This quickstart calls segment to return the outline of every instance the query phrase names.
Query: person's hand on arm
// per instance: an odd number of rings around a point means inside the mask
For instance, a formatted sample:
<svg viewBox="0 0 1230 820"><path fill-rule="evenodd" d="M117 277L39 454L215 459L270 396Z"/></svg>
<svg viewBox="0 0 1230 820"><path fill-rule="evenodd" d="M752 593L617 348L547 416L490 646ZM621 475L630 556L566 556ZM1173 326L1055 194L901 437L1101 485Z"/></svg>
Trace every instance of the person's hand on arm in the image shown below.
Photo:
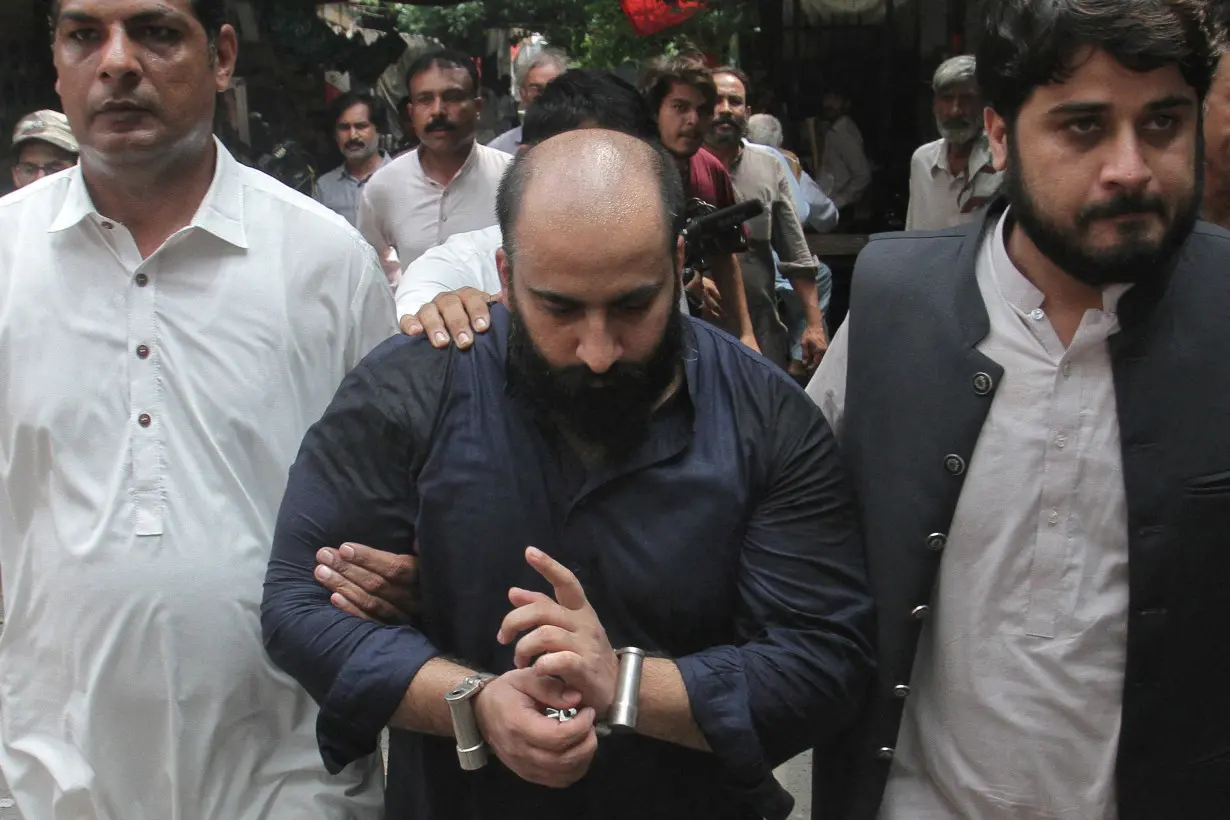
<svg viewBox="0 0 1230 820"><path fill-rule="evenodd" d="M321 548L316 555L315 579L329 592L331 605L349 615L386 624L409 624L419 613L420 603L418 591L417 562L413 556L382 551L358 544L345 543L339 548Z"/></svg>
<svg viewBox="0 0 1230 820"><path fill-rule="evenodd" d="M419 310L417 314L409 314L402 317L400 323L401 332L410 336L426 334L431 344L439 350L455 343L459 349L468 349L473 343L475 333L485 333L490 327L490 317L489 304L502 300L502 294L488 294L474 288L466 287L454 292L441 293Z"/></svg>

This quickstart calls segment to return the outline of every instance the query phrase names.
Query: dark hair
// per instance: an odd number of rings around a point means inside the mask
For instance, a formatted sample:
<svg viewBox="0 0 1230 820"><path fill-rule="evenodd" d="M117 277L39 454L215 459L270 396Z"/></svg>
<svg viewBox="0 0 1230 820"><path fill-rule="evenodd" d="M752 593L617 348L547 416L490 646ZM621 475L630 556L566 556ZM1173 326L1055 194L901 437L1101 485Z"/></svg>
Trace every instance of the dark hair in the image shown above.
<svg viewBox="0 0 1230 820"><path fill-rule="evenodd" d="M1145 72L1176 64L1191 87L1203 100L1211 81L1212 60L1200 2L1193 0L999 0L989 4L984 20L984 31L977 53L977 79L989 106L1013 125L1023 105L1037 87L1066 81L1078 67L1073 63L1082 49L1089 47L1105 51L1129 70Z"/></svg>
<svg viewBox="0 0 1230 820"><path fill-rule="evenodd" d="M652 115L656 118L663 102L675 84L684 84L700 90L707 104L715 105L717 98L716 86L713 79L713 73L701 61L688 57L681 56L672 58L664 57L651 61L647 66L639 81L641 91L647 99Z"/></svg>
<svg viewBox="0 0 1230 820"><path fill-rule="evenodd" d="M734 66L726 65L713 70L712 73L715 77L720 74L729 74L735 77L740 81L744 88L745 100L751 96L752 90L750 79L748 75L740 69Z"/></svg>
<svg viewBox="0 0 1230 820"><path fill-rule="evenodd" d="M346 92L336 97L329 107L329 120L331 127L335 127L338 121L347 110L355 105L361 104L367 106L369 120L379 132L385 131L385 119L383 109L371 94L354 92Z"/></svg>
<svg viewBox="0 0 1230 820"><path fill-rule="evenodd" d="M502 178L497 195L496 209L503 240L503 247L511 264L515 257L515 227L527 187L535 172L537 146L532 146L518 153ZM641 139L644 148L650 155L650 167L657 180L663 216L666 225L669 249L673 253L680 223L685 207L685 195L682 179L673 157L657 142Z"/></svg>
<svg viewBox="0 0 1230 820"><path fill-rule="evenodd" d="M204 29L210 43L215 41L220 33L222 26L227 23L226 0L189 0L189 5L193 13ZM61 0L51 0L49 16L49 22L53 33L57 26L60 14Z"/></svg>
<svg viewBox="0 0 1230 820"><path fill-rule="evenodd" d="M468 73L471 83L470 91L477 96L480 92L480 82L477 68L473 59L462 52L450 49L438 49L423 53L412 62L407 70L405 80L405 87L409 92L411 82L414 77L434 67L447 68L459 68L464 70Z"/></svg>
<svg viewBox="0 0 1230 820"><path fill-rule="evenodd" d="M565 132L588 126L616 131L652 142L658 141L658 130L645 100L633 86L608 71L589 69L570 69L546 86L542 93L524 115L522 144L533 145Z"/></svg>
<svg viewBox="0 0 1230 820"><path fill-rule="evenodd" d="M1223 0L1208 3L1208 15L1207 26L1208 34L1211 44L1211 58L1216 62L1230 50L1230 3Z"/></svg>

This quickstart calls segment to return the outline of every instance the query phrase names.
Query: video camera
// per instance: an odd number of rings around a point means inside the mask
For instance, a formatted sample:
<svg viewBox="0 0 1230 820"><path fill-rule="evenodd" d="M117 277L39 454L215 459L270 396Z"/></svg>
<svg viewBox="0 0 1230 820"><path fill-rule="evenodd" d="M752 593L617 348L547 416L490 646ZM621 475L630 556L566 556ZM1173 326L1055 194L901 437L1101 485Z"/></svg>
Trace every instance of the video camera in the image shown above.
<svg viewBox="0 0 1230 820"><path fill-rule="evenodd" d="M707 270L713 257L746 251L749 245L742 224L764 213L765 208L761 200L752 200L721 209L699 199L688 199L684 215L685 223L680 233L685 239L684 283L688 283L697 275Z"/></svg>

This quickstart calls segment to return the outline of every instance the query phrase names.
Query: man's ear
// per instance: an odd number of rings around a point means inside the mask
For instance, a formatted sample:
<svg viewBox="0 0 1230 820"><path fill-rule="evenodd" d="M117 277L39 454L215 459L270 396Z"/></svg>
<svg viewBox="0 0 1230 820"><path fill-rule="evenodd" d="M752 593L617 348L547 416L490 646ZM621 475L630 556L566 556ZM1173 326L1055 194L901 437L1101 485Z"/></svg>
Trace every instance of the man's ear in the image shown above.
<svg viewBox="0 0 1230 820"><path fill-rule="evenodd" d="M508 295L511 291L512 277L512 264L503 247L496 249L496 260L503 292Z"/></svg>
<svg viewBox="0 0 1230 820"><path fill-rule="evenodd" d="M237 34L234 28L228 24L222 26L214 45L214 67L216 89L220 93L230 88L231 79L235 72L239 47Z"/></svg>
<svg viewBox="0 0 1230 820"><path fill-rule="evenodd" d="M993 167L998 172L1004 171L1007 166L1009 130L1006 120L989 106L984 109L984 128L992 155Z"/></svg>

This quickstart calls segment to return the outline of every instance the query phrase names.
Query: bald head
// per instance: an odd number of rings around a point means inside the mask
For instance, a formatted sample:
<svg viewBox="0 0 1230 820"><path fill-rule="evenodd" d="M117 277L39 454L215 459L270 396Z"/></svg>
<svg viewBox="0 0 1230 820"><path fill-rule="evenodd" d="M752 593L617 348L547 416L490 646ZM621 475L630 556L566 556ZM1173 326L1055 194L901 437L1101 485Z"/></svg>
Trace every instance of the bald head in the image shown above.
<svg viewBox="0 0 1230 820"><path fill-rule="evenodd" d="M563 240L577 248L616 245L630 252L636 244L651 243L658 253L672 252L675 244L675 221L683 206L682 180L671 159L659 148L643 140L617 132L591 128L566 132L523 151L514 161L501 184L497 207L506 255L512 260Z"/></svg>

